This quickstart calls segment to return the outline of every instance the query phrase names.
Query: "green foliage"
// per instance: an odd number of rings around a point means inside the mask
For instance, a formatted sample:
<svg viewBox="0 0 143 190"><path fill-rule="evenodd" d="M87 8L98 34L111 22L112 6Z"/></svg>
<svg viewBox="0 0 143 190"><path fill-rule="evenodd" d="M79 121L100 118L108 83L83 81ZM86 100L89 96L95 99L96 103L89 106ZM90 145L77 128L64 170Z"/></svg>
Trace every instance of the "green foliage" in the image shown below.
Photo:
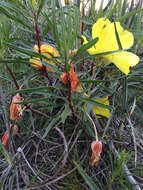
<svg viewBox="0 0 143 190"><path fill-rule="evenodd" d="M0 129L1 139L9 124L16 124L20 130L17 135L12 137L12 131L8 129L9 139L8 137L9 151L4 148L2 140L0 142L0 189L45 189L68 189L72 190L85 189L97 190L101 189L118 190L118 189L129 190L133 189L133 185L127 179L127 174L123 166L126 164L129 168L133 177L136 176L136 179L140 186L141 165L140 160L140 151L142 150L140 140L142 132L141 126L143 124L142 113L143 100L142 95L143 86L142 82L143 78L143 34L142 29L143 9L141 0L134 7L133 2L129 3L125 0L110 0L104 8L102 0L98 11L95 7L96 0L89 1L89 7L87 11L80 12L81 1L63 6L60 0L53 0L49 1L45 0L1 0L0 5L0 114ZM105 64L102 57L121 52L123 48L120 40L120 36L115 22L120 22L122 27L134 34L134 44L130 51L136 54L140 57L140 62L136 66L132 68L130 73L126 76L119 71L113 64ZM114 23L116 39L119 47L119 51L112 51L102 52L91 55L86 51L90 48L96 47L100 39L99 38L91 39L91 32L93 24L101 17L107 18ZM92 123L95 123L99 136L104 145L99 165L94 167L89 166L89 162L91 154L90 147L92 140L96 140ZM13 97L18 93L23 96L24 101L17 101L16 104L21 106L23 110L21 120L10 121L10 105ZM47 54L33 49L34 45L39 43L50 45L58 51L59 56L54 57L52 53ZM111 113L111 117L107 118L101 116L99 119L93 112L93 106L103 109L109 109ZM70 74L74 78L73 86L77 76L79 78L80 90L72 91L72 80ZM119 157L115 156L109 145L112 141L118 149ZM106 105L97 101L97 98L108 97L110 105ZM43 65L40 70L34 68L31 58ZM62 83L61 78L63 72L69 80ZM89 43L83 44L82 39L82 35L87 37ZM87 114L91 114L93 122L90 122ZM46 67L50 68L54 72L49 72ZM21 152L16 150L20 147Z"/></svg>
<svg viewBox="0 0 143 190"><path fill-rule="evenodd" d="M86 182L90 188L92 190L97 190L98 189L91 178L89 177L80 165L78 165L75 161L74 163L76 166L79 172Z"/></svg>

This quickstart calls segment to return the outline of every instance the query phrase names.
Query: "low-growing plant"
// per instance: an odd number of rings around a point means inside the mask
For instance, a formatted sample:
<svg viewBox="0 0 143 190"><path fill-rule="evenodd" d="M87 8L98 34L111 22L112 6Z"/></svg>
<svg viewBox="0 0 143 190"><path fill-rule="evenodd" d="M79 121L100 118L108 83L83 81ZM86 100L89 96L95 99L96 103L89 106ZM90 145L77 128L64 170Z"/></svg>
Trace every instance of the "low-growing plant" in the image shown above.
<svg viewBox="0 0 143 190"><path fill-rule="evenodd" d="M105 189L112 190L116 189L131 190L140 190L142 185L142 179L138 174L138 170L141 175L142 159L141 151L142 125L142 76L143 72L142 65L142 43L143 39L142 28L142 0L135 5L133 0L127 4L126 0L110 0L104 8L102 0L99 9L95 9L95 0L88 1L34 0L1 0L0 5L0 87L0 121L1 125L0 158L0 188L5 190L24 189L28 190L35 189L50 189L54 190L61 189L69 189L73 190L84 189L98 190Z"/></svg>

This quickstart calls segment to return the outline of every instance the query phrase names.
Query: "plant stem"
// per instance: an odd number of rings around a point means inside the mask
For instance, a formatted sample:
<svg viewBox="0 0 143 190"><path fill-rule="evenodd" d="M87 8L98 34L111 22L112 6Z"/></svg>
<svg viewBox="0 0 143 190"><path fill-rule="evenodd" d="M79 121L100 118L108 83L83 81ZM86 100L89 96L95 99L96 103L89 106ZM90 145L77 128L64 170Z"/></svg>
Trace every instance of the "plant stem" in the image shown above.
<svg viewBox="0 0 143 190"><path fill-rule="evenodd" d="M71 96L72 92L70 80L68 82L68 100L69 106L71 110L72 114L74 120L77 120L77 118L74 112L73 105L72 106Z"/></svg>
<svg viewBox="0 0 143 190"><path fill-rule="evenodd" d="M92 122L95 134L96 140L98 143L98 135L96 127L94 122L90 115L85 111L88 117L91 121Z"/></svg>
<svg viewBox="0 0 143 190"><path fill-rule="evenodd" d="M34 10L34 26L36 33L36 37L37 41L38 49L39 54L41 54L41 47L40 49L41 46L39 34L39 30L37 22L36 14ZM45 64L44 66L43 64L44 76L46 76L48 80L50 85L52 85L52 83L47 72ZM41 62L42 60L42 58L40 57Z"/></svg>
<svg viewBox="0 0 143 190"><path fill-rule="evenodd" d="M17 82L16 78L13 72L10 67L9 67L7 63L6 62L6 66L10 74L13 79L14 82L17 89L19 90L19 86Z"/></svg>
<svg viewBox="0 0 143 190"><path fill-rule="evenodd" d="M6 62L6 66L11 76L12 77L16 87L18 90L22 88L21 87L20 88L17 82L16 78L10 67L9 67L7 63ZM33 113L35 113L39 115L41 115L47 117L47 115L43 113L38 111L31 108L30 107L30 105L25 105L26 107L26 109L30 109ZM21 98L22 96L22 94L20 93Z"/></svg>
<svg viewBox="0 0 143 190"><path fill-rule="evenodd" d="M35 10L34 12L34 25L36 33L36 37L37 41L38 49L39 54L41 54L41 52L40 45L41 47L40 43L39 30L37 23L37 20ZM41 60L42 62L42 58L40 58Z"/></svg>

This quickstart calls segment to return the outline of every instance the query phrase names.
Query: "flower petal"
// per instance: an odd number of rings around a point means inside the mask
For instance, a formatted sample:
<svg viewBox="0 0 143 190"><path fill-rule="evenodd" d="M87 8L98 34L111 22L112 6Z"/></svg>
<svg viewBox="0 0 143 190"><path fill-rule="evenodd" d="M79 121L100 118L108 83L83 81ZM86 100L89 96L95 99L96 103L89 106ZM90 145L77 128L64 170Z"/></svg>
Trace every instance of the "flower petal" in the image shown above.
<svg viewBox="0 0 143 190"><path fill-rule="evenodd" d="M97 37L99 38L98 42L92 47L88 50L89 54L93 55L94 54L99 53L103 53L111 51L115 51L119 50L119 47L115 31L115 27L114 23L111 23L108 19L104 20L104 18L99 18L95 24L93 25L92 30L92 37L93 39ZM121 44L123 49L127 49L131 47L133 45L134 41L134 37L132 33L128 31L123 29L119 22L115 22L116 26L116 27ZM87 41L88 40L84 39L84 43L87 43Z"/></svg>
<svg viewBox="0 0 143 190"><path fill-rule="evenodd" d="M13 95L12 101L10 105L10 119L12 120L16 120L16 119L20 121L21 119L21 118L23 111L21 105L22 104L16 104L14 103L21 102L24 100L23 97L22 98L18 92L14 97Z"/></svg>
<svg viewBox="0 0 143 190"><path fill-rule="evenodd" d="M93 106L93 111L95 115L101 115L106 117L109 118L111 114L110 115L110 110L106 108L95 106ZM106 98L99 98L95 100L99 103L101 103L107 105L109 105L109 101L107 96ZM96 116L99 117L101 116Z"/></svg>
<svg viewBox="0 0 143 190"><path fill-rule="evenodd" d="M75 71L74 72L74 68L72 67L69 72L69 76L71 84L71 87L72 91L76 91L77 86L78 88L79 80Z"/></svg>
<svg viewBox="0 0 143 190"><path fill-rule="evenodd" d="M6 131L2 137L2 143L7 150L9 149L8 144L8 132L6 129ZM14 125L13 129L12 130L12 135L11 133L12 137L16 135L18 133L18 129L17 125ZM12 125L10 123L10 129Z"/></svg>
<svg viewBox="0 0 143 190"><path fill-rule="evenodd" d="M119 46L117 41L117 37L116 36L114 23L110 23L112 24L106 26L103 30L100 36L99 35L100 45L104 50L105 53L105 49L107 51L114 51L119 50ZM133 45L134 41L134 37L132 33L128 31L123 29L120 24L119 22L115 22L116 26L116 27L121 44L123 49L127 49L131 47Z"/></svg>
<svg viewBox="0 0 143 190"><path fill-rule="evenodd" d="M92 37L93 39L98 37L99 39L100 37L100 36L105 26L106 27L110 25L110 22L107 18L106 20L103 18L99 18L95 24L93 25L92 30Z"/></svg>
<svg viewBox="0 0 143 190"><path fill-rule="evenodd" d="M34 64L31 64L31 66L38 70L40 70L42 67L42 63L40 62L40 58L38 58L32 59L32 58L28 61Z"/></svg>
<svg viewBox="0 0 143 190"><path fill-rule="evenodd" d="M46 44L42 44L40 47L41 53L44 55L43 53L47 53L47 55L49 55L51 54L56 57L60 55L59 54L55 48L51 46ZM38 47L36 44L34 47L34 51L37 52L39 52ZM50 56L50 57L51 57L52 56Z"/></svg>
<svg viewBox="0 0 143 190"><path fill-rule="evenodd" d="M45 44L43 44L40 46L41 54L47 56L49 58L58 57L59 55L58 51L53 47L49 45ZM40 58L36 58L34 59L30 59L29 61L33 63L32 66L38 70L39 70L41 69L43 65L40 61ZM51 60L43 59L41 60L43 61L54 66L56 66L56 63ZM39 52L39 49L37 45L34 46L34 51L37 52ZM52 69L47 66L46 65L46 69L51 72L54 72L53 69Z"/></svg>
<svg viewBox="0 0 143 190"><path fill-rule="evenodd" d="M2 143L4 147L8 150L8 131L6 131L2 137Z"/></svg>
<svg viewBox="0 0 143 190"><path fill-rule="evenodd" d="M68 76L66 72L63 72L60 77L61 81L65 84L69 83L68 82Z"/></svg>
<svg viewBox="0 0 143 190"><path fill-rule="evenodd" d="M122 52L119 52L112 54L104 56L104 58L105 58L112 63L114 63L120 70L121 71L125 74L126 74L127 76L130 71L130 67L132 67L136 65L136 63L137 65L139 61L139 57L136 55L130 52L124 51L120 51Z"/></svg>
<svg viewBox="0 0 143 190"><path fill-rule="evenodd" d="M90 47L92 48L87 49L88 53L92 55L94 55L96 52L96 50L94 46ZM82 35L83 40L84 40L83 44L87 44L88 42L85 36ZM98 43L98 42L97 41L97 43Z"/></svg>
<svg viewBox="0 0 143 190"><path fill-rule="evenodd" d="M102 142L100 141L94 141L91 143L92 155L90 160L90 164L91 166L98 165L99 161L101 156L100 157L102 150Z"/></svg>

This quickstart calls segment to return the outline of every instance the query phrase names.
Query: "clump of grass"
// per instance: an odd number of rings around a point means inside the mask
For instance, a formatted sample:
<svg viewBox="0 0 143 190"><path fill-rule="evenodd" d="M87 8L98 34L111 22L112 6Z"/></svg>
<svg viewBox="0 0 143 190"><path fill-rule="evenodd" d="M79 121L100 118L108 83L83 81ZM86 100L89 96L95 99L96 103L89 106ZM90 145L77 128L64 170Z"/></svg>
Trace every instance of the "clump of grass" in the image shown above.
<svg viewBox="0 0 143 190"><path fill-rule="evenodd" d="M79 1L75 3L60 1L44 1L31 0L22 1L18 0L4 1L0 2L0 76L0 103L1 107L0 114L1 133L0 150L0 189L38 189L50 189L54 190L61 189L69 189L73 190L84 189L89 189L93 190L106 189L140 190L142 186L142 180L140 176L142 175L142 128L142 76L143 72L142 65L142 43L143 39L142 28L142 1L139 1L134 7L134 0L127 4L126 0L121 1L117 0L116 1L110 0L104 9L101 2L99 10L94 7L95 1L89 1L89 8L87 12L85 11L86 1ZM125 75L116 68L114 64L101 65L103 56L104 57L112 52L101 52L95 55L91 55L87 52L90 48L98 44L99 38L91 39L91 30L94 23L101 17L109 19L114 23L115 34L120 52L123 49L118 29L117 22L120 22L123 28L133 33L134 37L134 45L130 51L140 57L140 63L132 68L129 74ZM91 142L97 142L99 141L103 143L102 153L91 150ZM90 166L91 153L94 153L94 166ZM49 47L59 53L55 57L53 52L47 52ZM90 40L86 45L83 41L82 34ZM19 130L14 137L13 130L16 124ZM21 97L20 101L14 102L13 97L17 96ZM11 117L12 110L15 115L15 119L10 119ZM32 67L33 61L29 61L33 59L37 66ZM107 98L106 103L102 101L102 97ZM16 109L10 109L12 102ZM4 136L6 141L7 146L4 146ZM97 106L100 111L97 114ZM40 46L44 44L45 49ZM113 52L115 55L118 51ZM108 112L109 117L106 117Z"/></svg>

